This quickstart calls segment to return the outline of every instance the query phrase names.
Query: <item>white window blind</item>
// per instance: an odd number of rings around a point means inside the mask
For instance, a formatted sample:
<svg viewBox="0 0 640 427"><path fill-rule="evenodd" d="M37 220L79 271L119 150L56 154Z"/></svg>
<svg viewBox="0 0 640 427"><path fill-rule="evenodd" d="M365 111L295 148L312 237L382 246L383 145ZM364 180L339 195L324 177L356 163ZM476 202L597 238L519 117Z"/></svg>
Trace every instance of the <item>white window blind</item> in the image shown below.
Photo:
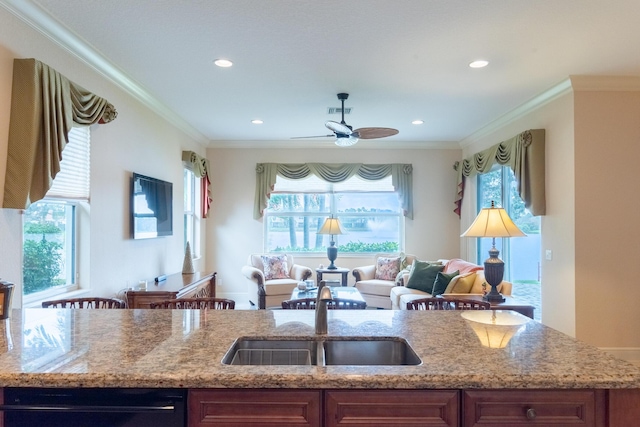
<svg viewBox="0 0 640 427"><path fill-rule="evenodd" d="M280 176L276 176L276 183L274 186L274 192L279 193L326 193L349 192L393 192L392 180L390 175L382 180L371 181L362 179L358 175L339 183L330 183L323 180L314 175L311 175L303 180L293 180L284 178Z"/></svg>
<svg viewBox="0 0 640 427"><path fill-rule="evenodd" d="M87 126L83 127L73 127L69 133L69 140L62 153L62 159L60 165L61 169L55 178L52 186L46 194L46 198L65 199L71 199L85 201L89 201L90 191L90 128Z"/></svg>

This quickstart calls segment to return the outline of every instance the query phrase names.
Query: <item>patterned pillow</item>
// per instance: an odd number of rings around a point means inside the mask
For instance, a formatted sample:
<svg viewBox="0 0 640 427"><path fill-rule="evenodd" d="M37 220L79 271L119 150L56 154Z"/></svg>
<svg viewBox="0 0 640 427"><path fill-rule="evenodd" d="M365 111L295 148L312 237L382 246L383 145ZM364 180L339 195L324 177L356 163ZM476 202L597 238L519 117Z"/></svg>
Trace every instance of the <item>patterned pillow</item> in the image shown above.
<svg viewBox="0 0 640 427"><path fill-rule="evenodd" d="M387 280L394 281L400 270L400 264L401 258L399 257L389 258L381 257L377 259L375 275L375 279L382 280Z"/></svg>
<svg viewBox="0 0 640 427"><path fill-rule="evenodd" d="M265 280L289 278L289 269L287 261L287 257L284 253L283 255L272 256L268 256L262 255L263 270L264 272Z"/></svg>

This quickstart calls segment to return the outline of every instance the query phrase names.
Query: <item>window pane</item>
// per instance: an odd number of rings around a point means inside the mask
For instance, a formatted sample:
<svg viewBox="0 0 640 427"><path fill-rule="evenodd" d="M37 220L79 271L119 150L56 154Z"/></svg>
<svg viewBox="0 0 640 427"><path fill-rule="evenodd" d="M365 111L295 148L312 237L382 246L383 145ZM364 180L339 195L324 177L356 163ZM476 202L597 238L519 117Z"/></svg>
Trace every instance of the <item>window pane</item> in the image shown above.
<svg viewBox="0 0 640 427"><path fill-rule="evenodd" d="M285 212L309 212L313 213L324 212L329 212L330 203L328 194L272 194L269 201L268 208L269 211L274 213Z"/></svg>
<svg viewBox="0 0 640 427"><path fill-rule="evenodd" d="M23 244L23 294L27 295L57 287L72 285L75 281L75 205L46 201L32 204L25 212L24 217Z"/></svg>
<svg viewBox="0 0 640 427"><path fill-rule="evenodd" d="M336 194L336 212L341 213L400 213L400 207L397 193L381 192L379 193L344 193Z"/></svg>
<svg viewBox="0 0 640 427"><path fill-rule="evenodd" d="M272 194L265 216L265 250L269 252L311 252L320 253L325 251L331 240L331 236L315 235L329 215L333 215L339 219L347 234L334 236L334 240L340 251L354 253L397 252L401 246L403 219L397 194L384 192L368 193L354 193L322 194Z"/></svg>

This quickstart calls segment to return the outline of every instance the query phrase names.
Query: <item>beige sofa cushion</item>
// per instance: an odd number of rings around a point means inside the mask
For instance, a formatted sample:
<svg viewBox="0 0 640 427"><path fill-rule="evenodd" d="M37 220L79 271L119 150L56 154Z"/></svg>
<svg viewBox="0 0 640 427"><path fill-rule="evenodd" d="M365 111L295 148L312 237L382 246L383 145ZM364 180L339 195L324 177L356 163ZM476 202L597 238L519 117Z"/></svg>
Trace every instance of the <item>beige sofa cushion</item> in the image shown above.
<svg viewBox="0 0 640 427"><path fill-rule="evenodd" d="M372 280L360 281L356 283L356 289L362 294L378 295L385 296L389 296L391 290L395 285L393 281L370 279Z"/></svg>

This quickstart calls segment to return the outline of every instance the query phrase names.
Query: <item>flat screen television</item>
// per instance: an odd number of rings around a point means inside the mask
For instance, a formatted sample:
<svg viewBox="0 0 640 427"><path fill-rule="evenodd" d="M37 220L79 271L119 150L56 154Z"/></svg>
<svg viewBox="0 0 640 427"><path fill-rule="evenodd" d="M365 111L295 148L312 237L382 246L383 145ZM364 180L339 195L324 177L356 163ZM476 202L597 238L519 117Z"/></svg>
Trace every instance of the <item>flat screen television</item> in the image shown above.
<svg viewBox="0 0 640 427"><path fill-rule="evenodd" d="M139 174L133 172L131 190L131 229L133 239L145 239L173 235L173 224L172 205L173 201L172 192L172 183L153 178Z"/></svg>

